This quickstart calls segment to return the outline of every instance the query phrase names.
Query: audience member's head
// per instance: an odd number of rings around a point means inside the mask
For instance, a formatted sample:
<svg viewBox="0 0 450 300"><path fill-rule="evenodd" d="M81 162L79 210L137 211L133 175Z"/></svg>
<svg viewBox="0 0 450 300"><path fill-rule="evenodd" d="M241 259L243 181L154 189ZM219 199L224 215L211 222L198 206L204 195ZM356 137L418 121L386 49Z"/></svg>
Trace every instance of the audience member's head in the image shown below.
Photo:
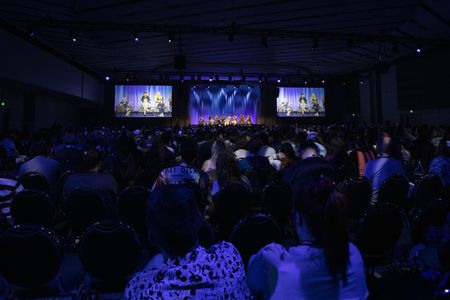
<svg viewBox="0 0 450 300"><path fill-rule="evenodd" d="M383 145L383 155L387 156L388 157L397 159L402 160L403 156L402 157L401 145L398 139L392 138L388 142Z"/></svg>
<svg viewBox="0 0 450 300"><path fill-rule="evenodd" d="M147 221L149 240L162 250L167 256L181 256L187 253L197 246L198 242L200 229L204 221L197 204L199 200L200 195L197 190L187 186L179 185L174 186L168 185L159 188L152 192L147 203Z"/></svg>
<svg viewBox="0 0 450 300"><path fill-rule="evenodd" d="M345 281L347 277L347 266L349 258L349 242L347 229L348 223L346 204L344 196L338 192L333 181L327 177L322 177L319 182L312 186L304 197L294 196L297 213L297 219L303 222L299 225L298 229L301 233L304 225L306 231L310 234L313 241L317 242L318 246L323 248L326 266L331 275L336 276L340 276Z"/></svg>
<svg viewBox="0 0 450 300"><path fill-rule="evenodd" d="M300 152L301 158L302 160L313 157L317 157L318 155L318 151L317 147L315 143L311 141L307 141L307 142L302 143L300 147Z"/></svg>
<svg viewBox="0 0 450 300"><path fill-rule="evenodd" d="M218 155L223 152L226 151L226 146L224 142L222 141L216 140L213 144L211 148L211 157L217 158Z"/></svg>
<svg viewBox="0 0 450 300"><path fill-rule="evenodd" d="M180 145L180 154L183 161L188 164L194 164L195 161L197 157L198 144L197 143L194 139L190 137L185 137L187 138L182 139Z"/></svg>
<svg viewBox="0 0 450 300"><path fill-rule="evenodd" d="M97 172L101 169L102 165L103 155L102 151L94 150L89 150L84 153L84 155L81 168L83 172Z"/></svg>
<svg viewBox="0 0 450 300"><path fill-rule="evenodd" d="M29 149L29 153L31 157L42 156L47 156L50 152L50 150L47 144L44 140L40 140L38 141L37 141L32 144L31 145Z"/></svg>

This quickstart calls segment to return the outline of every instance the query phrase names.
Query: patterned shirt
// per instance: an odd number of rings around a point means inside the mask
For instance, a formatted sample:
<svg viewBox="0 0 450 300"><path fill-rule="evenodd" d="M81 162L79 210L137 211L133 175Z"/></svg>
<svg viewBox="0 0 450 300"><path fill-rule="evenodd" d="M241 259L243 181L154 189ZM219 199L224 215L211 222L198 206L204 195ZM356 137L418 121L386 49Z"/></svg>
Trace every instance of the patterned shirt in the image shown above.
<svg viewBox="0 0 450 300"><path fill-rule="evenodd" d="M164 185L193 184L199 184L202 188L205 183L204 181L208 182L206 174L195 168L191 167L184 163L182 164L162 170L154 184L151 190L153 190L160 186Z"/></svg>
<svg viewBox="0 0 450 300"><path fill-rule="evenodd" d="M250 299L250 293L247 287L244 265L240 256L236 248L231 244L227 242L222 242L207 249L200 246L182 257L170 258L163 258L161 254L155 256L147 266L145 270L134 275L133 279L129 282L124 295L124 299Z"/></svg>

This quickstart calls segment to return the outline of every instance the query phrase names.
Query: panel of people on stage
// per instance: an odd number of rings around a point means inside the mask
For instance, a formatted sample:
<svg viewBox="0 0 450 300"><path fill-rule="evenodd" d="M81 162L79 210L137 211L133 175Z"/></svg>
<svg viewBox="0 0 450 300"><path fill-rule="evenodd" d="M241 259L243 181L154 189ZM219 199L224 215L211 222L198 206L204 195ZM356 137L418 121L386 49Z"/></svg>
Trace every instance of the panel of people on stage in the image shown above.
<svg viewBox="0 0 450 300"><path fill-rule="evenodd" d="M278 113L288 116L293 115L298 115L311 114L318 115L324 112L324 107L321 106L317 97L315 93L312 93L310 100L310 104L309 105L304 93L302 93L298 100L299 104L298 105L298 111L294 111L292 107L287 99L281 99L278 109ZM322 96L322 105L324 105L324 99Z"/></svg>
<svg viewBox="0 0 450 300"><path fill-rule="evenodd" d="M144 92L140 100L140 104L138 113L142 113L144 117L148 114L155 116L164 117L166 113L170 113L171 109L171 105L172 99L170 98L168 99L169 103L169 107L167 107L162 96L160 92L156 92L154 101L153 105L148 92ZM116 112L121 113L125 113L125 116L129 116L133 111L133 107L129 103L126 97L122 97L121 100L117 106Z"/></svg>
<svg viewBox="0 0 450 300"><path fill-rule="evenodd" d="M203 116L199 118L198 125L204 126L209 125L233 126L238 125L250 125L252 124L252 120L249 114L245 117L242 113L238 119L237 115L232 115L234 116L228 115L226 118L223 114L220 118L217 114L214 118L211 114L207 119Z"/></svg>

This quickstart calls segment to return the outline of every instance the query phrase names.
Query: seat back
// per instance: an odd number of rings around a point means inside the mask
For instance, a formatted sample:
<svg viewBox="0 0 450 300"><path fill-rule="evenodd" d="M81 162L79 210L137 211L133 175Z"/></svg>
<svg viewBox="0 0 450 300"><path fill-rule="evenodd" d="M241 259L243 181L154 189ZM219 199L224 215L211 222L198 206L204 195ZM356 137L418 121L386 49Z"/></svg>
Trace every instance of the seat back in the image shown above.
<svg viewBox="0 0 450 300"><path fill-rule="evenodd" d="M20 176L19 180L25 189L31 189L38 190L49 194L50 190L49 184L45 176L40 173L36 172L27 172Z"/></svg>
<svg viewBox="0 0 450 300"><path fill-rule="evenodd" d="M30 289L43 287L53 279L58 273L62 260L63 255L61 246L59 240L53 233L42 227L34 225L18 225L8 229L0 235L0 274L10 283L19 287Z"/></svg>
<svg viewBox="0 0 450 300"><path fill-rule="evenodd" d="M399 238L403 227L402 216L399 207L390 203L382 203L370 208L363 217L356 234L356 242L361 253L365 256L381 256L387 253L393 249Z"/></svg>
<svg viewBox="0 0 450 300"><path fill-rule="evenodd" d="M290 187L287 183L283 182L271 182L263 189L262 202L262 207L265 213L271 215L274 219L283 224L287 224L291 216L292 202L292 192Z"/></svg>
<svg viewBox="0 0 450 300"><path fill-rule="evenodd" d="M67 195L66 203L67 217L72 226L72 228L75 234L80 234L90 225L103 219L105 215L106 208L102 196L94 190L89 188L79 187L76 188Z"/></svg>
<svg viewBox="0 0 450 300"><path fill-rule="evenodd" d="M277 243L282 243L283 235L281 230L276 223L270 216L262 214L257 214L244 219L235 226L230 238L231 243L236 246L240 253L244 263L246 266L251 256L258 252L261 248L270 243L276 242Z"/></svg>
<svg viewBox="0 0 450 300"><path fill-rule="evenodd" d="M135 229L141 239L146 237L146 202L150 194L147 188L140 186L132 186L126 188L120 193L118 203L118 210L120 218L126 223Z"/></svg>
<svg viewBox="0 0 450 300"><path fill-rule="evenodd" d="M439 176L431 174L427 174L420 179L414 188L413 195L413 199L416 209L419 209L423 207L427 204L442 197L444 188L442 181Z"/></svg>
<svg viewBox="0 0 450 300"><path fill-rule="evenodd" d="M138 237L135 231L129 226L121 222L107 222L103 221L94 224L89 227L82 236L78 245L78 253L85 270L94 278L102 282L114 284L118 282L122 282L130 275L134 273L139 261L141 251Z"/></svg>
<svg viewBox="0 0 450 300"><path fill-rule="evenodd" d="M347 206L350 219L355 220L360 219L369 206L372 193L372 189L369 180L365 177L357 177L359 178L349 179L344 182L341 189L347 200Z"/></svg>
<svg viewBox="0 0 450 300"><path fill-rule="evenodd" d="M378 193L378 203L392 203L397 205L402 208L406 206L409 188L409 183L406 177L402 175L394 175L385 181L382 185Z"/></svg>
<svg viewBox="0 0 450 300"><path fill-rule="evenodd" d="M11 215L15 224L38 224L50 227L53 226L55 218L55 208L50 196L41 191L33 190L24 190L14 196L11 205Z"/></svg>

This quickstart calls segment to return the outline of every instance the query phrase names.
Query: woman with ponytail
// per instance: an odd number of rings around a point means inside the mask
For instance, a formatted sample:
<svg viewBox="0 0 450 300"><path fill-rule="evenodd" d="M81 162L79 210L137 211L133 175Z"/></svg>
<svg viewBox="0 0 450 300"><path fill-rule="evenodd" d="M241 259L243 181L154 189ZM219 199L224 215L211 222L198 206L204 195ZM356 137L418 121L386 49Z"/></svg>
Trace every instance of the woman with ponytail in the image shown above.
<svg viewBox="0 0 450 300"><path fill-rule="evenodd" d="M319 182L298 190L295 196L295 223L300 242L297 246L286 248L278 244L270 244L261 249L249 262L248 275L249 286L254 296L260 299L357 299L366 299L368 295L365 278L363 260L357 248L349 242L347 231L348 222L344 196L337 191L334 183L328 177L321 177Z"/></svg>

